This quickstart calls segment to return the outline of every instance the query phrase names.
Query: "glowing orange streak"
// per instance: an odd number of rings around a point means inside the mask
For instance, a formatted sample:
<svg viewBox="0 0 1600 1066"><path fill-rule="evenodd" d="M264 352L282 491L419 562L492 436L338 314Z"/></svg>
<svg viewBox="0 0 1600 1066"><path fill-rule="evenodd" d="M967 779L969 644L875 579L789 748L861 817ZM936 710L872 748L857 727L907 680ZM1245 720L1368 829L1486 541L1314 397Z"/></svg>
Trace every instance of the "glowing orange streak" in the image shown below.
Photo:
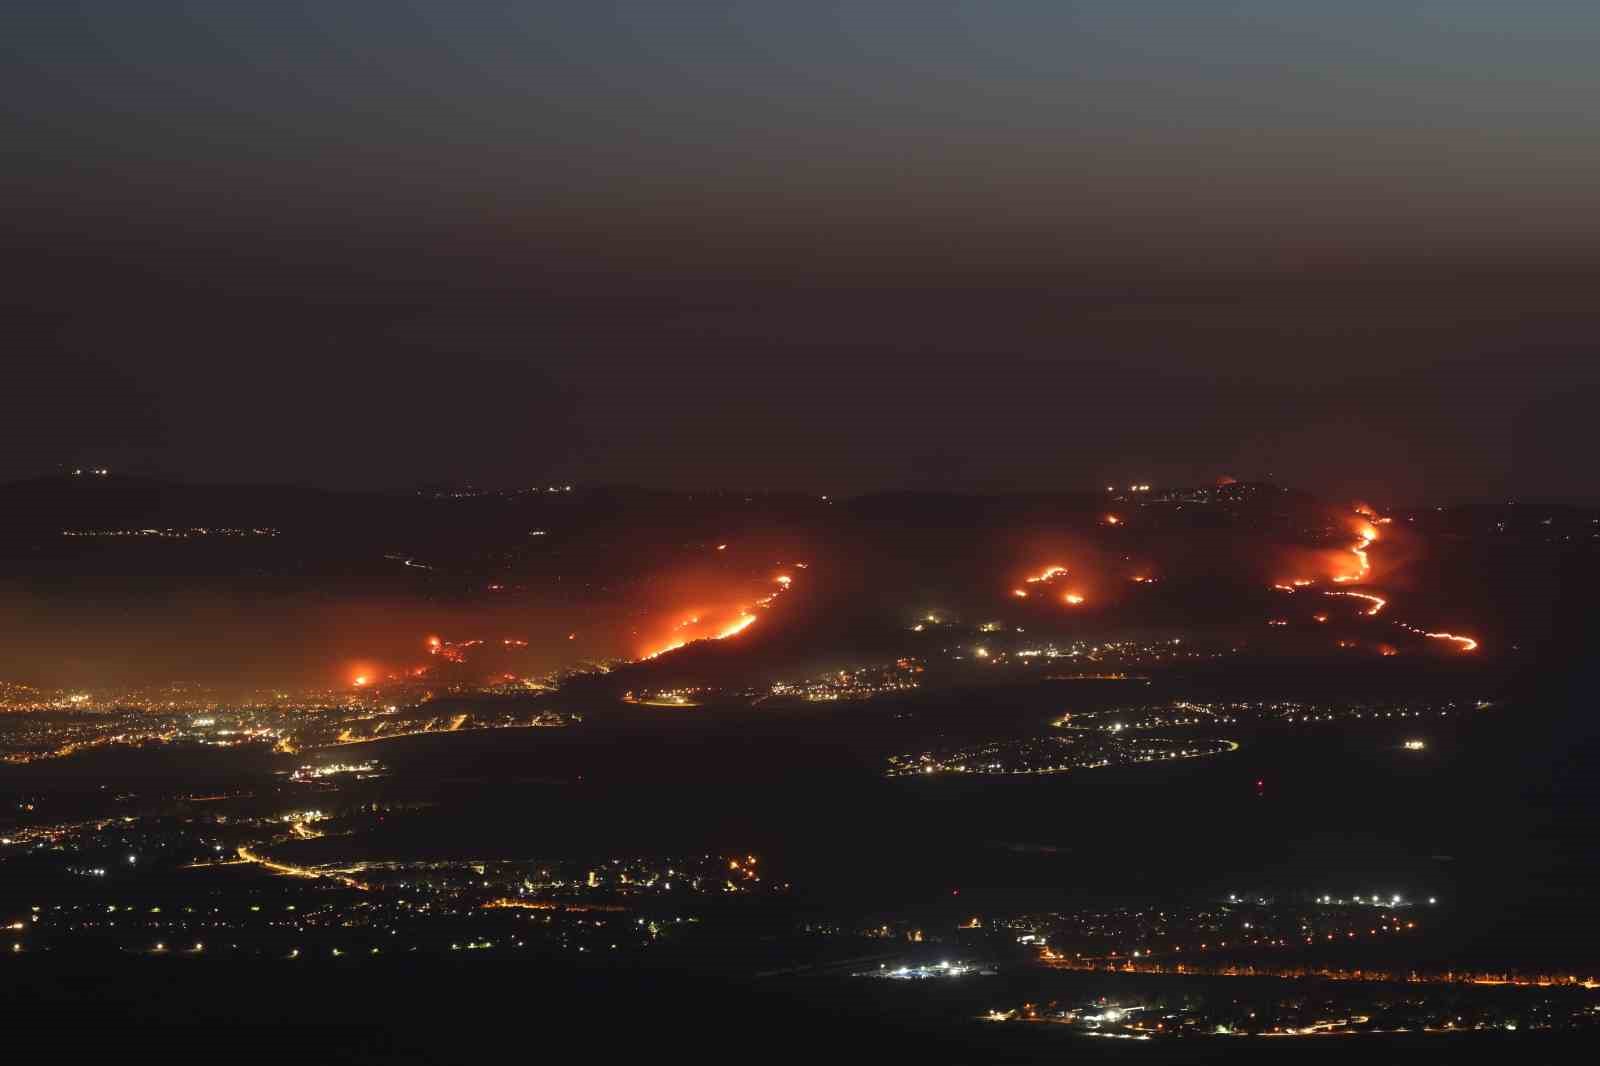
<svg viewBox="0 0 1600 1066"><path fill-rule="evenodd" d="M1068 569L1063 566L1051 566L1046 569L1037 576L1030 576L1025 579L1027 583L1040 583L1047 582L1056 577L1068 574Z"/></svg>
<svg viewBox="0 0 1600 1066"><path fill-rule="evenodd" d="M710 638L719 640L734 636L756 621L756 616L752 614L746 614Z"/></svg>
<svg viewBox="0 0 1600 1066"><path fill-rule="evenodd" d="M1359 592L1328 592L1324 595L1357 598L1370 602L1372 606L1364 612L1368 616L1376 616L1387 604L1386 600L1378 596Z"/></svg>
<svg viewBox="0 0 1600 1066"><path fill-rule="evenodd" d="M1063 598L1064 602L1073 606L1080 605L1085 601L1082 595L1074 593L1067 593Z"/></svg>
<svg viewBox="0 0 1600 1066"><path fill-rule="evenodd" d="M1370 572L1371 568L1366 549L1377 539L1378 534L1375 527L1368 525L1361 530L1359 542L1350 549L1352 554L1356 556L1359 564L1359 572L1354 575L1344 575L1333 578L1334 582L1341 583L1365 580Z"/></svg>
<svg viewBox="0 0 1600 1066"><path fill-rule="evenodd" d="M718 632L701 637L692 637L688 639L679 639L640 657L639 661L653 660L669 652L677 650L696 640L722 640L736 635L758 620L753 611L756 607L767 608L780 595L791 587L794 578L787 574L779 574L774 579L778 586L776 591L758 599L751 605L740 608L741 614L736 620ZM693 615L680 622L676 628L681 630L700 623L701 615Z"/></svg>
<svg viewBox="0 0 1600 1066"><path fill-rule="evenodd" d="M1429 638L1450 641L1458 644L1463 652L1471 652L1479 647L1479 643L1474 639L1466 636L1456 635L1446 632L1425 632L1420 635Z"/></svg>
<svg viewBox="0 0 1600 1066"><path fill-rule="evenodd" d="M1013 596L1020 598L1027 598L1029 593L1025 590L1020 588L1012 589Z"/></svg>

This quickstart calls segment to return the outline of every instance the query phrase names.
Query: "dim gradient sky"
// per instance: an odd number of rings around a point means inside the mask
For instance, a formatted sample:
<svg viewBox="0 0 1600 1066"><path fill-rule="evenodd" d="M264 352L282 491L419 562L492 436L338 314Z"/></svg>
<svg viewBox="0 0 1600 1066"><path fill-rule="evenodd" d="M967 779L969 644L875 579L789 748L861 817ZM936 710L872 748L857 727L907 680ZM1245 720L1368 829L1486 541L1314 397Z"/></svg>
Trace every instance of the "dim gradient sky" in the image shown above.
<svg viewBox="0 0 1600 1066"><path fill-rule="evenodd" d="M1164 482L1260 475L1383 500L1600 496L1588 427L1600 401L1600 63L1600 6L1576 0L1215 0L725 0L274 0L24 0L0 13L1 174L8 411L0 426L0 477L88 461L197 478L398 486L440 478L515 485L547 479L852 491L896 487L1077 489L1111 478Z"/></svg>

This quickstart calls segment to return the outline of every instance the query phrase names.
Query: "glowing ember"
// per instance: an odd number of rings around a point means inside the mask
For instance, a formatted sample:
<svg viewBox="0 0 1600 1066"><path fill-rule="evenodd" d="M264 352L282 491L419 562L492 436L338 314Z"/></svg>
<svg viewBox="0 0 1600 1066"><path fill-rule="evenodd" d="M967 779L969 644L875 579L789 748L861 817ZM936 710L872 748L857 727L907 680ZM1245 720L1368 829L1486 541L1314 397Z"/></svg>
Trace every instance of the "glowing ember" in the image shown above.
<svg viewBox="0 0 1600 1066"><path fill-rule="evenodd" d="M1028 592L1021 588L1016 588L1012 590L1013 596L1019 598L1028 598Z"/></svg>
<svg viewBox="0 0 1600 1066"><path fill-rule="evenodd" d="M1075 606L1080 605L1085 602L1084 597L1076 593L1068 593L1064 595L1063 600L1066 604Z"/></svg>

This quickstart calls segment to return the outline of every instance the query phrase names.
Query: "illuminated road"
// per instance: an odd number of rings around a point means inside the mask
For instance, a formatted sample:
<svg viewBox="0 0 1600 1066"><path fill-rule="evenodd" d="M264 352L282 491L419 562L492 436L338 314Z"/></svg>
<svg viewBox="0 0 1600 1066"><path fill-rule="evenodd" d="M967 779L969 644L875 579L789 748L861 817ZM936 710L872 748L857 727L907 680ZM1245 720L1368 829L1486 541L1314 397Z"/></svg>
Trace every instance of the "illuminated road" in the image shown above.
<svg viewBox="0 0 1600 1066"><path fill-rule="evenodd" d="M236 850L240 861L259 865L269 871L283 875L306 879L325 879L332 880L351 888L363 891L371 891L371 886L352 877L346 871L299 866L271 860L250 850L248 847L242 845Z"/></svg>

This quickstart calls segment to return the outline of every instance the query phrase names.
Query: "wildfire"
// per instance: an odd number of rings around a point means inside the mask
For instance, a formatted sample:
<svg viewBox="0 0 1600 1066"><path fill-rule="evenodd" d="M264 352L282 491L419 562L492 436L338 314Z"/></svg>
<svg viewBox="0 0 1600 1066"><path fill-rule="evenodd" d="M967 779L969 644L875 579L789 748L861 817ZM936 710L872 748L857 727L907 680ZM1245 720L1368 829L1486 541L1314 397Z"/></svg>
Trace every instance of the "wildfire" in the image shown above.
<svg viewBox="0 0 1600 1066"><path fill-rule="evenodd" d="M1340 575L1333 578L1336 583L1359 582L1366 580L1372 568L1367 553L1367 548L1378 539L1378 531L1373 524L1364 524L1358 532L1359 540L1350 550L1360 564L1357 573L1350 575Z"/></svg>
<svg viewBox="0 0 1600 1066"><path fill-rule="evenodd" d="M1069 571L1065 566L1055 565L1047 568L1038 575L1030 576L1025 579L1027 583L1043 583L1048 582L1058 577L1067 575Z"/></svg>
<svg viewBox="0 0 1600 1066"><path fill-rule="evenodd" d="M1350 597L1367 601L1372 605L1363 613L1368 616L1376 616L1387 604L1387 600L1375 595L1365 593L1349 591L1326 592L1325 595L1332 596Z"/></svg>
<svg viewBox="0 0 1600 1066"><path fill-rule="evenodd" d="M1075 606L1083 604L1086 601L1082 595L1075 593L1068 593L1063 596L1063 600L1067 605Z"/></svg>
<svg viewBox="0 0 1600 1066"><path fill-rule="evenodd" d="M1479 644L1475 639L1461 635L1457 635L1446 632L1424 632L1420 635L1430 639L1442 640L1456 643L1464 652L1470 652L1478 648Z"/></svg>
<svg viewBox="0 0 1600 1066"><path fill-rule="evenodd" d="M778 574L773 579L776 590L749 603L734 608L732 621L724 622L719 629L710 632L692 633L684 632L706 624L716 624L717 618L706 618L701 612L689 615L676 625L674 635L666 643L643 654L639 661L651 660L684 647L692 642L700 640L722 640L738 635L758 620L757 610L769 608L777 598L793 586L793 577L788 574ZM727 617L723 611L716 614Z"/></svg>
<svg viewBox="0 0 1600 1066"><path fill-rule="evenodd" d="M1356 558L1357 572L1334 575L1330 580L1336 584L1365 582L1373 570L1367 551L1379 538L1379 526L1388 524L1391 520L1378 514L1365 504L1356 504L1354 510L1359 519L1355 529L1358 539L1347 551ZM1463 652L1472 652L1480 647L1476 638L1444 632L1430 632L1396 619L1393 625L1424 638L1454 643ZM1375 617L1388 606L1388 599L1372 593L1353 591L1326 591L1324 595L1356 598L1368 604L1362 612L1365 617ZM1290 594L1313 583L1309 580L1296 579L1292 581L1274 583L1271 588ZM1381 656L1392 656L1399 653L1393 644L1379 643L1376 648ZM1356 647L1356 641L1340 640L1337 645L1342 648ZM1269 619L1269 625L1285 625L1285 619ZM1319 623L1327 620L1327 615L1319 613L1312 616Z"/></svg>
<svg viewBox="0 0 1600 1066"><path fill-rule="evenodd" d="M756 615L747 613L714 635L710 639L725 639L739 633L756 621Z"/></svg>

